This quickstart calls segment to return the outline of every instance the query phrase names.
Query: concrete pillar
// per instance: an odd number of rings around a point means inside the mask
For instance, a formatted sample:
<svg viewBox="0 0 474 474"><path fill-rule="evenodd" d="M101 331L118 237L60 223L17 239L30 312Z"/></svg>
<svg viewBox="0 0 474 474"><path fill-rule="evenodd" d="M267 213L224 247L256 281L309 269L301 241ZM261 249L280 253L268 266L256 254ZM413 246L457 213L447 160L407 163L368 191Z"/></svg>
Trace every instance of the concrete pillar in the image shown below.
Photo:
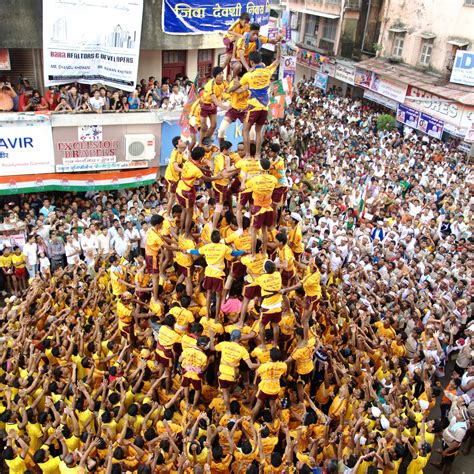
<svg viewBox="0 0 474 474"><path fill-rule="evenodd" d="M143 78L147 80L150 76L154 76L156 80L161 81L162 73L162 50L140 50L139 63L138 72L137 83Z"/></svg>
<svg viewBox="0 0 474 474"><path fill-rule="evenodd" d="M193 81L197 74L198 68L198 49L194 49L192 50L188 50L187 52L186 67L186 74L189 79Z"/></svg>

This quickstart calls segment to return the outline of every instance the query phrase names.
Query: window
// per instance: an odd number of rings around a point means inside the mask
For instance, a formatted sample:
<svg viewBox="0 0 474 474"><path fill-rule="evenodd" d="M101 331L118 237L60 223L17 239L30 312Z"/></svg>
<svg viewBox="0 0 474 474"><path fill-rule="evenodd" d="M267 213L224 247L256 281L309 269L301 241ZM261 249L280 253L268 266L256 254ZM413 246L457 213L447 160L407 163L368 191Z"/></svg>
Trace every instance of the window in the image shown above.
<svg viewBox="0 0 474 474"><path fill-rule="evenodd" d="M323 39L327 41L335 41L336 37L338 20L332 20L326 19L323 30Z"/></svg>
<svg viewBox="0 0 474 474"><path fill-rule="evenodd" d="M200 49L202 50L198 50L198 62L212 62L213 60L213 50L211 49Z"/></svg>
<svg viewBox="0 0 474 474"><path fill-rule="evenodd" d="M393 38L392 55L395 57L401 57L402 55L404 44L405 37L405 33L395 33Z"/></svg>
<svg viewBox="0 0 474 474"><path fill-rule="evenodd" d="M176 64L185 63L186 61L186 51L172 50L170 51L164 51L163 54L163 63L166 64Z"/></svg>
<svg viewBox="0 0 474 474"><path fill-rule="evenodd" d="M306 15L306 17L304 43L315 47L317 43L316 38L318 33L319 27L319 17L311 15Z"/></svg>
<svg viewBox="0 0 474 474"><path fill-rule="evenodd" d="M424 40L423 40L420 58L420 64L423 65L428 66L430 63L433 47L433 39L426 39Z"/></svg>
<svg viewBox="0 0 474 474"><path fill-rule="evenodd" d="M474 6L474 0L464 0L464 6Z"/></svg>

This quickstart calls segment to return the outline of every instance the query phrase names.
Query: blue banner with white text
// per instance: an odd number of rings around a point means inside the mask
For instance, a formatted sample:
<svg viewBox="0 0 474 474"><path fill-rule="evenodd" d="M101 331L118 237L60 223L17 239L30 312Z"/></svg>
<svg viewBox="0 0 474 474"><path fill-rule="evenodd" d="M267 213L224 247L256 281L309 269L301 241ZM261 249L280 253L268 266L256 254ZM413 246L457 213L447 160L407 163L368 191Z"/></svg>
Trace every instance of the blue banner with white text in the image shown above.
<svg viewBox="0 0 474 474"><path fill-rule="evenodd" d="M237 1L233 0L224 0L217 2L212 2L208 0L189 0L185 1L167 0L163 0L162 27L164 32L168 34L201 34L210 32L227 31L234 22L245 12L249 13L252 22L258 23L262 26L268 24L270 12L270 0Z"/></svg>

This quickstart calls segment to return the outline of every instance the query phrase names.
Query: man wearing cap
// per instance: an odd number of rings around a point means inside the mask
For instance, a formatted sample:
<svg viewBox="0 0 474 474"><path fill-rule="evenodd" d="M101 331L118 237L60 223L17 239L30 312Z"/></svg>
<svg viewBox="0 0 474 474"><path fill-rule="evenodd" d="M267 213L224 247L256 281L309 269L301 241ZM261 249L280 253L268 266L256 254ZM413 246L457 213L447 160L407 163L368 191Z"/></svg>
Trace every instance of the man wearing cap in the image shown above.
<svg viewBox="0 0 474 474"><path fill-rule="evenodd" d="M206 349L209 345L210 339L206 336L198 336L196 346L184 348L182 355L181 353L180 361L183 371L182 383L181 384L184 388L185 398L187 406L189 407L189 387L192 386L195 391L192 408L195 409L199 401L202 385L202 380L203 374L207 367L208 363L208 358L205 352Z"/></svg>
<svg viewBox="0 0 474 474"><path fill-rule="evenodd" d="M256 249L257 231L261 229L262 235L263 247L262 252L267 253L268 237L267 232L274 224L274 215L272 205L272 194L278 182L276 178L269 173L270 163L269 159L263 158L260 163L263 173L248 180L245 184L246 191L252 191L253 205L251 211L251 225L252 247L252 255L256 255Z"/></svg>
<svg viewBox="0 0 474 474"><path fill-rule="evenodd" d="M268 259L264 265L264 269L265 273L257 278L254 282L260 287L261 297L262 295L260 326L259 325L260 338L263 342L265 327L270 322L274 334L273 341L275 346L278 346L279 336L279 323L282 317L282 307L283 297L281 293L282 287L282 279L281 275L277 270L275 263Z"/></svg>
<svg viewBox="0 0 474 474"><path fill-rule="evenodd" d="M230 336L230 341L223 341L214 346L214 334L210 330L211 340L211 349L221 353L221 357L219 366L218 375L219 386L223 393L223 398L226 406L227 412L230 416L230 389L237 380L238 376L238 369L242 359L250 369L256 369L260 365L251 361L249 353L239 342L241 338L241 330L233 329Z"/></svg>

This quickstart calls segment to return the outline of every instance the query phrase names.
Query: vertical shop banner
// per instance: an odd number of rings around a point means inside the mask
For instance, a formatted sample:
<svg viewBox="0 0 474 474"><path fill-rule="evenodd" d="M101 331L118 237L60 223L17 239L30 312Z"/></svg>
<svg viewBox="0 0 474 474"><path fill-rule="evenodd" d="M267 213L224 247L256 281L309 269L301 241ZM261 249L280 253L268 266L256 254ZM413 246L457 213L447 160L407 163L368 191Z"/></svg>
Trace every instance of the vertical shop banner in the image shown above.
<svg viewBox="0 0 474 474"><path fill-rule="evenodd" d="M186 1L168 0L163 0L162 11L162 28L165 33L170 34L198 34L221 31L227 31L232 24L239 19L242 13L248 12L252 22L256 22L263 26L268 24L270 13L270 4L268 0L256 0L247 2L231 0L224 0L217 2L212 2L209 0L190 0Z"/></svg>
<svg viewBox="0 0 474 474"><path fill-rule="evenodd" d="M31 175L54 172L54 153L52 135L52 127L48 116L36 115L29 115L5 114L0 116L0 176Z"/></svg>
<svg viewBox="0 0 474 474"><path fill-rule="evenodd" d="M418 123L420 114L420 112L409 107L405 106L401 104L398 104L396 117L397 121L415 129L418 127Z"/></svg>
<svg viewBox="0 0 474 474"><path fill-rule="evenodd" d="M81 0L43 0L43 50L45 85L48 86L73 82L89 84L99 83L129 91L135 88L138 68L143 8L143 0L88 0L86 4Z"/></svg>
<svg viewBox="0 0 474 474"><path fill-rule="evenodd" d="M290 77L293 84L294 82L295 84L296 72L296 56L284 56L281 61L283 66L282 71L282 78Z"/></svg>
<svg viewBox="0 0 474 474"><path fill-rule="evenodd" d="M321 73L318 72L315 76L314 81L314 85L319 88L325 91L327 90L328 80L328 75Z"/></svg>
<svg viewBox="0 0 474 474"><path fill-rule="evenodd" d="M441 139L443 134L444 126L444 122L441 120L435 118L421 112L418 122L418 129L424 133L434 138Z"/></svg>
<svg viewBox="0 0 474 474"><path fill-rule="evenodd" d="M0 49L0 70L10 70L11 68L10 58L8 49Z"/></svg>

